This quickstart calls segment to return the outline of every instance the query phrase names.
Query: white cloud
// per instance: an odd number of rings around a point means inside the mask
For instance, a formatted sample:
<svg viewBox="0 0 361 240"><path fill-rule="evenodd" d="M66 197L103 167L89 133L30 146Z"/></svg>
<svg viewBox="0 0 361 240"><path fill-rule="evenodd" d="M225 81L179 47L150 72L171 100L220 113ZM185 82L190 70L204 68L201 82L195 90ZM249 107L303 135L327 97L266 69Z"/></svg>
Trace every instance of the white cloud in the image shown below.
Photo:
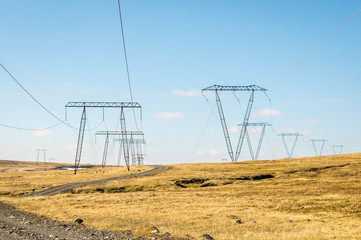
<svg viewBox="0 0 361 240"><path fill-rule="evenodd" d="M96 91L92 88L87 88L89 89L84 89L83 88L82 93L86 94L90 94L95 92Z"/></svg>
<svg viewBox="0 0 361 240"><path fill-rule="evenodd" d="M259 133L263 130L259 127L247 127L247 131L252 134Z"/></svg>
<svg viewBox="0 0 361 240"><path fill-rule="evenodd" d="M306 135L310 134L310 130L303 130L299 132L303 135Z"/></svg>
<svg viewBox="0 0 361 240"><path fill-rule="evenodd" d="M49 136L53 134L53 132L47 129L40 129L32 131L32 136L37 136L41 137L45 136Z"/></svg>
<svg viewBox="0 0 361 240"><path fill-rule="evenodd" d="M203 151L199 150L197 150L196 153L197 156L204 156L205 154Z"/></svg>
<svg viewBox="0 0 361 240"><path fill-rule="evenodd" d="M262 109L253 114L253 116L259 117L260 116L276 116L281 114L281 112L275 109L267 108L266 109Z"/></svg>
<svg viewBox="0 0 361 240"><path fill-rule="evenodd" d="M278 128L277 127L276 132L282 133L286 133L297 132L293 127L287 126L287 127L282 128Z"/></svg>
<svg viewBox="0 0 361 240"><path fill-rule="evenodd" d="M188 97L199 96L201 95L201 92L196 90L190 89L186 91L178 90L176 89L172 91L172 95L184 97Z"/></svg>
<svg viewBox="0 0 361 240"><path fill-rule="evenodd" d="M216 157L217 157L221 155L220 152L219 152L216 150L212 149L209 154L211 155L209 156Z"/></svg>
<svg viewBox="0 0 361 240"><path fill-rule="evenodd" d="M318 123L321 121L318 119L308 119L304 120L304 122L313 124L314 123Z"/></svg>
<svg viewBox="0 0 361 240"><path fill-rule="evenodd" d="M240 132L240 131L238 126L233 126L228 128L229 133L236 133Z"/></svg>
<svg viewBox="0 0 361 240"><path fill-rule="evenodd" d="M183 118L185 117L183 113L179 112L159 112L153 115L154 118L163 119L176 119Z"/></svg>
<svg viewBox="0 0 361 240"><path fill-rule="evenodd" d="M322 99L317 101L317 102L324 103L332 103L341 102L345 99L339 98L335 98L333 99Z"/></svg>

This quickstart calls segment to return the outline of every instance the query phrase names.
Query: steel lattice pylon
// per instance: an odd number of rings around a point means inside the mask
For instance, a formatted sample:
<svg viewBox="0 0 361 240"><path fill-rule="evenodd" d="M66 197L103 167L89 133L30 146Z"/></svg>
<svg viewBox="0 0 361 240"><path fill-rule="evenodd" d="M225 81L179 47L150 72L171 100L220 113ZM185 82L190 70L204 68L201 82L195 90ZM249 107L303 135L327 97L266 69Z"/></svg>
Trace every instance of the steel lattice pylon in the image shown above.
<svg viewBox="0 0 361 240"><path fill-rule="evenodd" d="M147 142L143 139L135 139L132 134L131 137L127 139L127 141L131 150L130 156L132 157L132 164L135 165L143 165L144 163L144 159L145 153L143 153L143 149L142 145L145 145L146 143ZM118 166L120 165L121 157L121 150L124 143L123 144L123 139L114 139L114 141L119 141L120 143L120 149L118 157Z"/></svg>
<svg viewBox="0 0 361 240"><path fill-rule="evenodd" d="M343 145L331 145L330 147L334 148L333 149L334 154L336 155L337 154L341 154L343 149L345 146ZM339 150L339 152L336 151L337 147Z"/></svg>
<svg viewBox="0 0 361 240"><path fill-rule="evenodd" d="M247 125L250 115L254 99L254 91L266 91L268 90L255 85L241 86L228 86L214 85L209 87L202 89L202 92L209 91L214 91L216 96L216 101L220 119L225 139L226 144L230 158L231 158L232 162L236 162L238 159L241 152L242 147L243 143L247 130ZM219 93L217 93L221 91L230 91L234 92L239 91L251 91L250 97L248 103L246 112L243 118L243 122L241 126L241 130L235 154L234 155L233 149L229 135L229 133L226 122Z"/></svg>
<svg viewBox="0 0 361 240"><path fill-rule="evenodd" d="M79 131L75 161L74 174L76 174L78 168L80 163L83 143L85 127L86 119L86 108L120 108L121 110L120 123L121 121L121 128L124 133L126 132L125 118L124 113L124 108L141 108L140 104L135 102L69 102L65 105L65 109L70 108L83 108L83 111L81 119ZM126 148L124 152L128 154L128 162L129 160L129 152ZM127 164L128 168L129 171L129 164ZM104 154L103 156L103 163L104 161Z"/></svg>
<svg viewBox="0 0 361 240"><path fill-rule="evenodd" d="M310 142L311 140L316 156L321 156L322 154L322 150L323 152L324 145L327 140L325 139L311 139ZM315 142L316 144L317 142L321 143L321 146L320 151L317 150Z"/></svg>
<svg viewBox="0 0 361 240"><path fill-rule="evenodd" d="M123 150L125 162L128 169L129 171L129 145L130 141L127 137L127 136L131 136L130 140L131 139L133 135L139 135L144 136L144 133L141 131L121 131L116 130L112 131L100 131L96 132L96 136L99 135L105 135L106 137L104 148L103 159L102 166L106 166L106 161L108 148L109 142L109 137L110 135L121 136L121 142L123 142L122 147L123 145ZM118 166L119 164L120 158L118 155Z"/></svg>
<svg viewBox="0 0 361 240"><path fill-rule="evenodd" d="M282 136L282 138L287 154L289 158L291 158L294 152L297 141L299 136L302 136L302 134L298 133L282 133L278 134L278 136ZM291 151L289 151L285 138L286 136L293 137L295 137L292 147Z"/></svg>
<svg viewBox="0 0 361 240"><path fill-rule="evenodd" d="M271 124L264 122L260 123L247 123L247 127L251 127L249 126L256 127L262 127L261 133L257 147L256 154L254 154L249 134L248 128L246 128L246 137L249 148L250 153L252 160L257 160L259 156L260 151L264 136L265 132L266 126L272 126ZM244 124L240 124L237 126L242 128Z"/></svg>
<svg viewBox="0 0 361 240"><path fill-rule="evenodd" d="M37 161L36 165L38 165L40 154L40 152L44 152L43 153L44 164L46 165L46 156L45 155L46 149L36 149L37 153Z"/></svg>

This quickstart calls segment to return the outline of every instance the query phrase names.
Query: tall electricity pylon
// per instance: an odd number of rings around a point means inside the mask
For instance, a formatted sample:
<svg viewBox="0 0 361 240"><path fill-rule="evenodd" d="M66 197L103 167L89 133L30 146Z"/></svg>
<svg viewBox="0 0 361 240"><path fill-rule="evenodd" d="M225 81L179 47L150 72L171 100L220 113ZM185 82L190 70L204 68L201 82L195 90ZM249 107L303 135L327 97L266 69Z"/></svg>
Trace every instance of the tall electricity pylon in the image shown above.
<svg viewBox="0 0 361 240"><path fill-rule="evenodd" d="M37 153L37 161L36 165L38 165L40 154L40 152L43 152L43 156L44 164L46 164L46 156L45 155L46 149L36 149Z"/></svg>
<svg viewBox="0 0 361 240"><path fill-rule="evenodd" d="M298 133L281 133L279 134L278 135L278 136L282 136L283 144L284 142L285 149L289 158L291 158L294 152L295 147L299 136L302 136L302 134ZM291 151L289 151L289 149L287 145L285 137L294 137L294 142L293 142Z"/></svg>
<svg viewBox="0 0 361 240"><path fill-rule="evenodd" d="M102 108L104 111L104 108L120 108L121 110L120 120L121 124L121 130L126 133L126 126L125 121L124 108L141 108L140 104L135 102L68 102L65 106L66 109L70 107L77 108L83 108L80 125L77 146L75 160L74 174L76 174L78 167L80 163L83 143L85 127L86 119L86 108ZM127 152L129 152L128 149Z"/></svg>
<svg viewBox="0 0 361 240"><path fill-rule="evenodd" d="M139 135L143 136L144 135L142 131L120 131L114 130L116 131L100 131L96 132L96 136L99 135L105 135L106 137L104 148L103 158L102 163L103 168L106 164L107 155L109 142L109 136L112 135L118 136L122 136L121 140L123 143L123 150L125 162L128 169L129 171L129 148L128 144L129 142L127 136ZM125 136L126 140L124 140L123 136Z"/></svg>
<svg viewBox="0 0 361 240"><path fill-rule="evenodd" d="M261 133L257 147L256 154L254 154L249 134L248 128L246 128L246 137L249 148L250 153L252 160L257 160L259 156L260 151L264 136L265 132L266 126L272 126L271 124L264 122L260 123L247 123L247 127L262 127ZM242 128L244 124L239 124L238 127Z"/></svg>
<svg viewBox="0 0 361 240"><path fill-rule="evenodd" d="M247 125L250 115L254 99L254 91L262 91L264 92L268 90L255 85L243 86L228 86L214 85L203 89L202 88L202 92L209 91L214 91L216 96L216 101L220 119L228 151L230 157L233 163L237 161L241 152L242 147L245 135L246 135ZM232 145L230 140L229 133L226 122L219 94L220 91L230 91L234 92L239 91L247 91L251 92L249 100L245 115L243 117L243 123L241 127L241 130L237 146L235 156L234 154Z"/></svg>
<svg viewBox="0 0 361 240"><path fill-rule="evenodd" d="M130 156L132 157L132 164L135 165L143 165L144 163L145 152L143 152L143 144L145 147L146 142L143 138L139 139L135 139L132 134L131 137L127 139L127 141L131 150ZM119 141L120 143L120 148L118 157L118 161L117 165L119 166L120 165L121 157L121 150L124 143L123 139L119 139L114 139L114 141Z"/></svg>
<svg viewBox="0 0 361 240"><path fill-rule="evenodd" d="M337 154L341 154L344 147L344 145L331 145L330 147L334 148L333 149L334 154L336 155ZM336 151L336 149L339 149L339 151Z"/></svg>
<svg viewBox="0 0 361 240"><path fill-rule="evenodd" d="M325 139L311 139L310 142L311 140L316 156L321 156L322 154L322 150L323 152L324 145L327 140ZM320 151L317 150L315 142L316 144L317 142L321 143Z"/></svg>

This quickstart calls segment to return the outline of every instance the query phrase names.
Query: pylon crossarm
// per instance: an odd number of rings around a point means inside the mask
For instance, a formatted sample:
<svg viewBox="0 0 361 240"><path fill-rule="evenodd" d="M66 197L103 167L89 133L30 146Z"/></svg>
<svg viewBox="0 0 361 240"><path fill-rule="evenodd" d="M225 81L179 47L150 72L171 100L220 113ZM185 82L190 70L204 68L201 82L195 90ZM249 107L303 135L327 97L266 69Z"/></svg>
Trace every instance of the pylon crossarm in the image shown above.
<svg viewBox="0 0 361 240"><path fill-rule="evenodd" d="M114 130L112 131L100 131L96 132L96 135L143 135L145 134L141 131L126 131L120 130L122 131Z"/></svg>
<svg viewBox="0 0 361 240"><path fill-rule="evenodd" d="M267 89L255 85L241 86L228 86L216 85L212 85L212 86L202 89L202 93L204 91L240 91L267 91Z"/></svg>
<svg viewBox="0 0 361 240"><path fill-rule="evenodd" d="M141 106L139 103L135 102L69 102L64 106L67 107L85 107L104 108L141 108Z"/></svg>
<svg viewBox="0 0 361 240"><path fill-rule="evenodd" d="M239 126L240 128L245 125L249 126L250 127L260 127L267 126L271 126L273 125L265 122L261 122L259 123L250 123L244 124L246 123L240 124L238 124L238 128Z"/></svg>

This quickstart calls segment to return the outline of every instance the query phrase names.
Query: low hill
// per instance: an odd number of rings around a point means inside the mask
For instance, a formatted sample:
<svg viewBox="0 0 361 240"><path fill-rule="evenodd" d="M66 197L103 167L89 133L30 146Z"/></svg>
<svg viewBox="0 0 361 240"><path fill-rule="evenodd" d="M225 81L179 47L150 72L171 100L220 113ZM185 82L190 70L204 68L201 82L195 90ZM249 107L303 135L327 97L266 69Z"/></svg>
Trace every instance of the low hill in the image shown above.
<svg viewBox="0 0 361 240"><path fill-rule="evenodd" d="M217 239L359 239L361 232L361 153L329 156L263 161L252 161L233 163L201 163L172 165L172 169L153 176L109 182L101 185L92 185L76 189L71 193L47 197L18 199L14 193L27 188L21 177L15 177L9 173L0 173L1 182L11 179L16 187L8 187L8 195L3 194L0 199L16 206L20 209L60 220L71 221L78 217L83 219L85 225L99 229L122 230L130 229L142 235L150 226L155 226L162 232L170 232L177 236L189 235L196 237L206 233ZM49 185L54 184L50 174L46 180ZM32 173L41 175L40 170Z"/></svg>

